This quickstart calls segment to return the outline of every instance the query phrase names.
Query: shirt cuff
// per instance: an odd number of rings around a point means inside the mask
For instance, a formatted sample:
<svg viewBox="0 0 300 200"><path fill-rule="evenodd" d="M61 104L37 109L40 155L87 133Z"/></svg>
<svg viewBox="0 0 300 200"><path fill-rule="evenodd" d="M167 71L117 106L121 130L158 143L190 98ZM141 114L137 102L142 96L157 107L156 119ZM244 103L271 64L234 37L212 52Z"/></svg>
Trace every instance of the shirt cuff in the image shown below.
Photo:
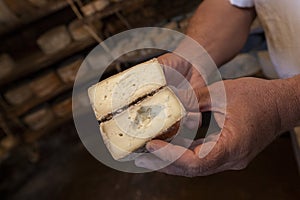
<svg viewBox="0 0 300 200"><path fill-rule="evenodd" d="M253 7L254 5L254 0L229 0L232 5L239 7Z"/></svg>

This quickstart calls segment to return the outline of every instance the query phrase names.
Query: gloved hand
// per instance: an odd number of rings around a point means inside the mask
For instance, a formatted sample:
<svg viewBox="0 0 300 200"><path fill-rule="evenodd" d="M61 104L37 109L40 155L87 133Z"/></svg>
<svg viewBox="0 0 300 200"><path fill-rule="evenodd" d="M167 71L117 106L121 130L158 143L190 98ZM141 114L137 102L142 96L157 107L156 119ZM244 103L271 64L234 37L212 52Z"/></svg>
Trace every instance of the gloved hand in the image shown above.
<svg viewBox="0 0 300 200"><path fill-rule="evenodd" d="M218 82L210 86L210 95L207 88L197 88L196 93L199 100L200 111L212 111L215 117L217 122L222 128L220 133L211 135L204 140L196 140L190 148L182 147L185 145L174 145L158 140L154 140L147 143L146 147L151 154L146 154L137 158L134 163L138 166L150 169L157 169L157 166L161 166L168 161L172 161L172 164L160 170L165 173L190 177L207 175L227 170L237 170L244 169L254 157L276 138L281 132L289 129L295 124L300 115L299 100L295 96L295 92L287 80L265 80L253 78L240 78L242 79L224 81L226 93L227 106L224 102L224 98L219 96L223 82Z"/></svg>

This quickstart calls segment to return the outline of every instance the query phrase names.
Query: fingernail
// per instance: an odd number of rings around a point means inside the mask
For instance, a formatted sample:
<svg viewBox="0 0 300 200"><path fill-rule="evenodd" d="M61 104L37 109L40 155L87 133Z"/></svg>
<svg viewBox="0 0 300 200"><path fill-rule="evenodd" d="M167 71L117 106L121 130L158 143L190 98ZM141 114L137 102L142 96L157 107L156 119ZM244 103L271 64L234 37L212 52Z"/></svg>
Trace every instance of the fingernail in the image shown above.
<svg viewBox="0 0 300 200"><path fill-rule="evenodd" d="M149 145L150 146L146 146L146 147L149 152L153 152L154 150L154 148L153 147Z"/></svg>
<svg viewBox="0 0 300 200"><path fill-rule="evenodd" d="M152 152L156 149L154 149L152 144L151 143L147 143L146 145L146 149L150 152Z"/></svg>

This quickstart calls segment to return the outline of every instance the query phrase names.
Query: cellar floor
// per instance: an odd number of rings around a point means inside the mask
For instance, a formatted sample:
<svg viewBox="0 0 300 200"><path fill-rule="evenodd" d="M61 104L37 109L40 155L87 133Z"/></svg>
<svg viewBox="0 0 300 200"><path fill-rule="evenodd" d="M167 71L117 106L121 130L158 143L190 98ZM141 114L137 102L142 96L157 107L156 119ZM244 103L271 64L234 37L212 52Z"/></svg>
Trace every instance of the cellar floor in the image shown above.
<svg viewBox="0 0 300 200"><path fill-rule="evenodd" d="M78 137L73 124L71 122L62 128L43 138L37 145L39 149L39 160L35 163L29 162L27 158L29 154L21 148L14 153L18 156L14 156L1 165L0 172L0 199L19 200L46 199L68 199L77 200L87 199L91 200L120 199L141 199L145 200L168 199L245 199L285 199L293 200L300 199L300 183L296 165L289 135L282 136L275 141L256 158L245 170L239 171L229 171L206 177L187 178L167 175L155 172L143 174L132 174L120 172L109 168L99 162L90 155L82 145Z"/></svg>

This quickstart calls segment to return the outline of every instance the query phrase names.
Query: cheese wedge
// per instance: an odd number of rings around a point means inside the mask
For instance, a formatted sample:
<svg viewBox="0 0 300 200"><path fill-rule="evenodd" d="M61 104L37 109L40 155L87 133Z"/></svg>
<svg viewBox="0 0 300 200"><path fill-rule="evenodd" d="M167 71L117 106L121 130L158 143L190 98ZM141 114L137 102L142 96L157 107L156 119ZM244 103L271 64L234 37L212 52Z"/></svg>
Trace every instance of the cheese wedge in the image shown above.
<svg viewBox="0 0 300 200"><path fill-rule="evenodd" d="M161 66L155 58L147 62L140 64L107 79L89 88L89 95L90 101L97 119L100 123L100 130L104 143L115 160L130 160L136 157L136 152L143 151L146 143L155 138L164 139L168 139L175 135L178 131L181 119L185 116L185 109L177 97L171 89L167 87L165 77Z"/></svg>
<svg viewBox="0 0 300 200"><path fill-rule="evenodd" d="M176 96L167 86L153 95L130 107L110 120L102 123L100 125L101 134L107 147L115 160L123 158L133 152L144 146L149 141L164 134L169 134L168 129L180 121L185 114L185 110ZM175 133L170 135L177 134Z"/></svg>
<svg viewBox="0 0 300 200"><path fill-rule="evenodd" d="M90 101L96 116L97 120L102 121L107 115L112 113L128 105L142 97L153 92L166 85L166 82L162 68L155 58L147 62L137 65L136 66L104 80L97 84L89 88L88 92Z"/></svg>

